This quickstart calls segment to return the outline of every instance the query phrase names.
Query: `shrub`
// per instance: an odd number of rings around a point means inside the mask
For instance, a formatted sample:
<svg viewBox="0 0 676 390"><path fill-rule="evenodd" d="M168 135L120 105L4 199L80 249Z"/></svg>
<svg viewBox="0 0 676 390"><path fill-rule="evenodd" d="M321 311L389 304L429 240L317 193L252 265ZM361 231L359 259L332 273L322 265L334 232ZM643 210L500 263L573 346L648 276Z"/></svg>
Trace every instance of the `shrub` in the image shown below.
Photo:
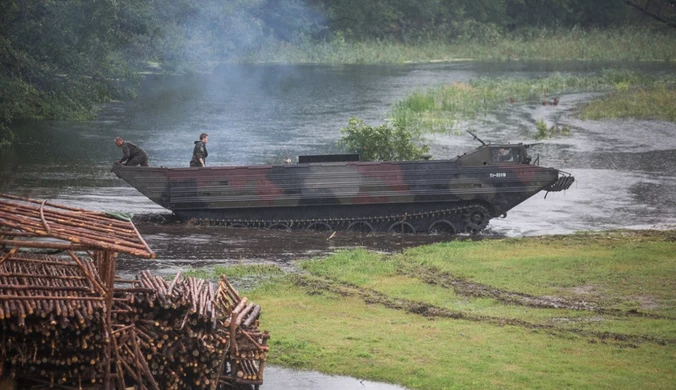
<svg viewBox="0 0 676 390"><path fill-rule="evenodd" d="M395 122L393 127L386 123L376 127L365 125L362 120L353 117L349 119L347 127L341 129L342 137L338 144L344 147L347 151L360 154L361 161L380 161L403 160L411 160L420 159L423 155L429 151L429 145L424 145L418 146L419 138L416 134L406 129L402 124Z"/></svg>
<svg viewBox="0 0 676 390"><path fill-rule="evenodd" d="M537 132L535 138L539 140L539 139L543 139L548 137L547 130L547 126L545 122L541 119L539 120L538 120L536 124Z"/></svg>
<svg viewBox="0 0 676 390"><path fill-rule="evenodd" d="M11 145L13 142L15 138L15 136L11 129L10 129L4 125L0 122L0 148L6 147Z"/></svg>
<svg viewBox="0 0 676 390"><path fill-rule="evenodd" d="M570 135L570 129L568 125L560 126L557 124L552 126L548 129L545 122L541 119L536 122L537 133L535 134L535 138L539 140L550 138L558 136L566 136Z"/></svg>

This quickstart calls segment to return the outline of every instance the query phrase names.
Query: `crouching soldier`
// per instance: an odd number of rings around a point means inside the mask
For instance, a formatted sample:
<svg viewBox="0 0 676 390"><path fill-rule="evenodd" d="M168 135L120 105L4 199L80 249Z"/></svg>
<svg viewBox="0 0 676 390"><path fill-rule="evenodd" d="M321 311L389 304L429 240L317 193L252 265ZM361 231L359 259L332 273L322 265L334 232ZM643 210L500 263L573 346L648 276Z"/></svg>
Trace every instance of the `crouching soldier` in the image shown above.
<svg viewBox="0 0 676 390"><path fill-rule="evenodd" d="M118 164L122 164L126 166L135 166L139 165L143 167L148 167L148 156L146 152L141 148L131 142L125 141L120 137L116 137L114 141L118 147L122 148L123 152L123 158L115 163Z"/></svg>

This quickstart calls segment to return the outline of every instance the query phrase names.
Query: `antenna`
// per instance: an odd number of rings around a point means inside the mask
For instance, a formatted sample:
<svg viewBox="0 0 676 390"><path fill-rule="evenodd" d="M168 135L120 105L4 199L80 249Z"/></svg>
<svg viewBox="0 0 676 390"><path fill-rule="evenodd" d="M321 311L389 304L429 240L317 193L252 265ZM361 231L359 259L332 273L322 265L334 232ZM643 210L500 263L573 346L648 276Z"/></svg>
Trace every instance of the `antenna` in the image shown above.
<svg viewBox="0 0 676 390"><path fill-rule="evenodd" d="M479 138L473 133L469 130L465 130L471 135L472 135L474 140L478 140L481 144L485 146L487 144Z"/></svg>

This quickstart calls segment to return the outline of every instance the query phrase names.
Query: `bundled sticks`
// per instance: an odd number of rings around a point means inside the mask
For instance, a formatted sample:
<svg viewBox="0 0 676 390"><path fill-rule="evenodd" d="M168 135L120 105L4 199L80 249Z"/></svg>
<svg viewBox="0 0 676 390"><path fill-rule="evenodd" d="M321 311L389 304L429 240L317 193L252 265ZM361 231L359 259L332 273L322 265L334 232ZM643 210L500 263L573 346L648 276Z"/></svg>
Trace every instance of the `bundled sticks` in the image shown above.
<svg viewBox="0 0 676 390"><path fill-rule="evenodd" d="M149 369L134 373L147 388L175 389L215 389L221 384L262 384L264 362L266 358L268 334L258 331L259 306L249 303L247 298L240 298L238 293L223 275L218 285L196 278L181 278L179 273L170 281L143 271L131 291L136 291L132 302L115 301L113 326L121 330L116 335L118 345L122 346L121 358L124 362L125 374L133 378L131 368L147 365ZM134 345L140 346L140 355Z"/></svg>
<svg viewBox="0 0 676 390"><path fill-rule="evenodd" d="M2 329L3 342L0 346L0 363L6 364L11 375L24 375L43 381L53 386L68 383L95 383L101 380L102 353L110 337L104 322L105 303L94 284L101 282L92 262L82 262L83 268L69 260L51 256L26 253L13 253L0 266L0 325Z"/></svg>
<svg viewBox="0 0 676 390"><path fill-rule="evenodd" d="M104 279L96 261L82 260L78 262L53 256L9 253L0 251L0 258L7 257L0 265L0 330L4 341L0 345L0 366L7 369L7 374L25 382L71 389L81 389L88 386L120 389L135 386L139 389L215 389L236 384L262 385L269 334L258 329L261 308L240 295L223 275L218 284L178 274L168 281L145 270L132 281L116 278L112 297L106 296ZM107 299L112 299L112 309L107 313Z"/></svg>
<svg viewBox="0 0 676 390"><path fill-rule="evenodd" d="M154 258L155 255L130 221L122 221L104 213L90 211L12 195L0 193L0 226L7 229L0 232L0 244L18 244L19 240L9 240L4 237L48 237L60 240L50 242L22 241L21 244L27 244L28 247L38 245L45 248L69 248L88 247L123 253L127 253L142 257Z"/></svg>

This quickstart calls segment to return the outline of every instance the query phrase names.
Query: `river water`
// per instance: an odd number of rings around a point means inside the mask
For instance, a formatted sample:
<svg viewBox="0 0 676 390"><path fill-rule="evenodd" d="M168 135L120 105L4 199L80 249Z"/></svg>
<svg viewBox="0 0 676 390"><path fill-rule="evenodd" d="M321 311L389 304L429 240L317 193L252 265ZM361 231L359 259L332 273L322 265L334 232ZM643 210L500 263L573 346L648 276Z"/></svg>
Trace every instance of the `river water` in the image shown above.
<svg viewBox="0 0 676 390"><path fill-rule="evenodd" d="M557 72L585 75L609 67L627 67L644 72L676 72L676 67L664 64L518 63L465 63L387 66L351 65L340 66L224 65L208 75L186 76L147 75L137 100L130 102L115 102L104 105L95 121L34 121L15 124L18 143L0 156L0 191L42 199L50 199L66 204L95 210L120 211L142 214L166 212L108 171L121 152L111 141L118 135L143 147L150 155L151 165L187 167L195 140L202 131L210 134L208 165L248 165L279 162L298 155L336 152L341 129L353 115L376 125L387 119L392 105L411 91L481 77L541 77ZM509 104L486 117L457 126L452 133L428 137L435 158L449 158L478 146L463 130L470 128L486 141L531 142L537 120L570 127L572 135L548 140L531 150L539 154L541 164L571 172L577 181L566 193L538 194L509 212L507 218L491 220L487 235L516 236L569 233L577 231L622 228L668 228L676 224L676 124L661 121L629 120L584 121L575 118L576 106L593 98L595 94L570 94L561 97L559 106ZM387 251L449 238L424 236L394 237L386 234L356 235L340 232L329 241L326 235L199 227L139 222L139 228L161 259L137 265L133 260L120 266L134 272L140 266L168 272L198 263L261 262L288 263L297 257L320 256L345 247L361 246Z"/></svg>
<svg viewBox="0 0 676 390"><path fill-rule="evenodd" d="M502 76L539 77L556 72L587 74L611 66L619 67L627 64L551 63L484 64L470 63L380 66L354 65L338 66L224 65L208 76L147 76L137 100L128 103L114 102L103 106L97 120L82 122L56 121L23 122L13 126L19 140L12 149L3 151L0 160L0 190L97 210L113 210L137 213L159 213L166 212L109 172L110 164L122 154L111 140L118 135L148 150L152 165L187 167L194 141L202 131L210 134L208 165L244 165L278 163L301 154L336 152L341 129L353 115L376 125L386 120L392 105L411 91L450 82L465 82L473 78ZM463 130L470 127L487 141L531 142L537 120L571 127L571 136L548 140L533 150L540 155L541 164L568 171L576 177L576 184L566 193L539 194L512 210L506 219L494 219L489 226L489 234L515 236L568 233L576 231L621 228L662 228L676 225L676 180L676 123L636 120L582 121L574 116L577 105L593 98L593 94L562 95L559 106L508 104L493 114L457 127L452 135L429 136L435 158L453 157L478 145ZM316 237L310 237L305 248L302 236L230 231L215 233L238 253L238 260L257 257L249 248L252 241L274 240L277 235L287 245L273 245L260 259L290 258L299 252L324 253L346 245L359 244L363 237L349 237L318 245ZM148 241L159 250L164 242L211 234L206 229L176 229L163 232L150 228ZM662 64L640 64L630 66L644 72L675 72L676 68ZM200 253L202 259L228 259L229 253ZM162 250L161 257L174 255Z"/></svg>
<svg viewBox="0 0 676 390"><path fill-rule="evenodd" d="M341 129L353 115L375 125L387 120L391 105L412 91L451 82L465 82L473 78L503 76L540 77L556 72L584 74L627 64L551 63L482 64L469 63L385 66L351 65L347 66L225 65L209 75L187 76L148 75L137 99L132 102L113 102L102 106L97 120L82 122L60 121L28 121L13 125L18 138L17 144L0 155L0 191L96 210L160 214L166 212L109 172L112 162L120 157L121 152L112 142L117 135L140 145L149 153L152 166L187 167L195 140L201 132L209 133L209 166L278 163L298 155L336 152ZM562 95L558 106L511 104L483 118L463 124L450 134L428 137L435 158L453 157L479 145L463 132L469 127L486 141L531 142L537 120L572 128L570 136L548 140L533 150L540 155L540 164L571 172L577 182L565 193L538 194L512 210L506 218L492 220L486 235L519 236L568 233L577 231L623 228L670 228L676 225L676 123L641 120L582 121L575 117L576 106L595 97L591 94ZM327 234L199 227L162 223L147 223L141 220L138 227L159 258L150 262L121 257L118 269L131 274L147 267L164 274L194 266L217 264L275 263L293 268L292 260L300 257L321 256L342 248L361 246L376 250L389 251L451 238L440 236L395 236L384 234L359 235L340 232L329 240ZM676 72L675 67L661 64L639 64L630 66L644 72Z"/></svg>

